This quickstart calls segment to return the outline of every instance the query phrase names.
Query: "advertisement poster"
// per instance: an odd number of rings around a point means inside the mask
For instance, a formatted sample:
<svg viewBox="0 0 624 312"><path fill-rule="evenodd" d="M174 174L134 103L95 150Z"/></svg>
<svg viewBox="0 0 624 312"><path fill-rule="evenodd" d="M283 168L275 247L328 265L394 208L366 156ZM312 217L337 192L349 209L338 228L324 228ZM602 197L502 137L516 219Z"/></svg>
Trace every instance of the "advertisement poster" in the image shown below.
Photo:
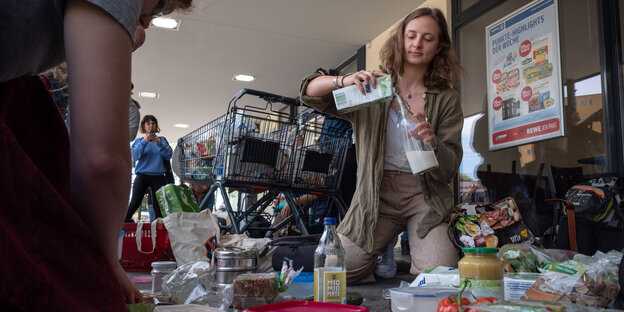
<svg viewBox="0 0 624 312"><path fill-rule="evenodd" d="M489 133L489 150L495 150L515 146L564 135L563 104L560 64L560 51L557 0L538 0L531 3L490 25L486 29L488 79L487 88Z"/></svg>

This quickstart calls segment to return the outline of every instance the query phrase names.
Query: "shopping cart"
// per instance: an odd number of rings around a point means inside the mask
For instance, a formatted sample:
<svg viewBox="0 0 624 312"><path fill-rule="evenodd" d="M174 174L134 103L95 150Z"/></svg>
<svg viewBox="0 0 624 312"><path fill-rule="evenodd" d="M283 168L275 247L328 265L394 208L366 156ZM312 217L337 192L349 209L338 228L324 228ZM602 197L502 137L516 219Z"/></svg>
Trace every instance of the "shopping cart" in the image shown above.
<svg viewBox="0 0 624 312"><path fill-rule="evenodd" d="M221 136L224 132L225 123L227 115L222 115L203 126L179 139L177 149L182 152L178 152L179 172L176 172L181 179L190 183L204 185L211 184L216 181L215 159L217 155L218 145L221 141Z"/></svg>

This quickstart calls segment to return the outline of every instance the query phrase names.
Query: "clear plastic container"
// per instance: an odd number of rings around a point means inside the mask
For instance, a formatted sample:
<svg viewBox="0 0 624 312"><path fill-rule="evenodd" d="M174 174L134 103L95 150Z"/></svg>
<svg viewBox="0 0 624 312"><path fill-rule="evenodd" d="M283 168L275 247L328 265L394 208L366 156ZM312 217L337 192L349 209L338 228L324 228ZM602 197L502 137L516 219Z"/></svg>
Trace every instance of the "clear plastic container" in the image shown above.
<svg viewBox="0 0 624 312"><path fill-rule="evenodd" d="M339 237L336 231L336 218L324 218L325 229L321 237L317 248L314 254L314 301L346 304L346 262L345 251L341 244Z"/></svg>
<svg viewBox="0 0 624 312"><path fill-rule="evenodd" d="M391 308L393 312L416 311L436 311L438 304L444 299L450 296L457 296L459 292L459 289L452 287L405 287L403 288L394 288L386 290L385 296L384 297L391 300ZM462 293L462 298L471 299L471 292L467 290Z"/></svg>
<svg viewBox="0 0 624 312"><path fill-rule="evenodd" d="M398 113L397 130L408 160L411 169L413 174L420 174L439 166L435 152L430 144L423 141L422 138L412 133L420 121L416 119L406 107L409 105L393 90L399 111Z"/></svg>
<svg viewBox="0 0 624 312"><path fill-rule="evenodd" d="M160 294L162 289L162 284L164 276L173 272L176 268L176 262L172 261L160 261L156 262L152 262L152 272L151 270L152 277L152 294Z"/></svg>

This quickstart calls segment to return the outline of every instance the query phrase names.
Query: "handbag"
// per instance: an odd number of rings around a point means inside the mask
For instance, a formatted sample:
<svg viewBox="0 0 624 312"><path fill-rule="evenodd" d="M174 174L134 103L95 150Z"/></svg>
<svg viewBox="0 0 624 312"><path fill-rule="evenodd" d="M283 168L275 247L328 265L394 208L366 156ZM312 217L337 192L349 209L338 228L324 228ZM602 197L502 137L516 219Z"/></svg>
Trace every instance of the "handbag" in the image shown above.
<svg viewBox="0 0 624 312"><path fill-rule="evenodd" d="M287 258L293 261L293 266L296 270L302 267L304 272L314 272L314 254L321 236L321 234L316 235L290 236L277 238L267 243L260 255L264 254L272 247L274 247L272 258L272 265L274 270L280 271L283 264L283 260Z"/></svg>

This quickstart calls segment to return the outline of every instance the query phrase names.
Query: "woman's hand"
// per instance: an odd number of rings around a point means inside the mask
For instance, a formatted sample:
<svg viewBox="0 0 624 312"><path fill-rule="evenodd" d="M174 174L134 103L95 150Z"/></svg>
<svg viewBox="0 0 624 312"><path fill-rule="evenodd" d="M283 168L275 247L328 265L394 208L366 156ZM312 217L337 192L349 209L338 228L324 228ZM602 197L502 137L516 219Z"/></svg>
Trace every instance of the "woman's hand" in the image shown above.
<svg viewBox="0 0 624 312"><path fill-rule="evenodd" d="M430 124L423 113L414 113L414 116L420 121L414 130L410 131L411 135L420 137L423 141L423 142L427 143L431 145L433 149L437 149L438 143Z"/></svg>
<svg viewBox="0 0 624 312"><path fill-rule="evenodd" d="M159 145L160 145L160 141L155 133L148 133L147 135L146 133L145 139L144 137L145 142L149 143L150 142L155 142Z"/></svg>
<svg viewBox="0 0 624 312"><path fill-rule="evenodd" d="M386 76L386 74L377 70L369 71L362 70L345 77L338 76L341 80L343 84L343 87L355 84L357 85L363 95L366 95L367 92L371 92L371 88L376 88L376 78L379 77Z"/></svg>

